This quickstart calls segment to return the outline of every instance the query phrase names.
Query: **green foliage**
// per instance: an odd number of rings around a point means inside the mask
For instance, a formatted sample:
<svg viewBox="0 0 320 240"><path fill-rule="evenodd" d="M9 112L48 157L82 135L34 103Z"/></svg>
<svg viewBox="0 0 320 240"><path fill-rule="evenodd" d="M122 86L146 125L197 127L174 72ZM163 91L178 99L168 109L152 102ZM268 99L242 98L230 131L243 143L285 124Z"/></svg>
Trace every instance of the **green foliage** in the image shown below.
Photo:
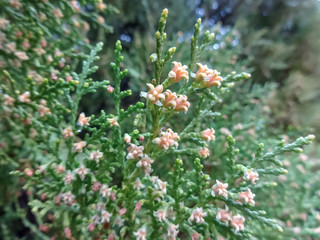
<svg viewBox="0 0 320 240"><path fill-rule="evenodd" d="M196 21L192 36L179 44L165 33L169 10L163 9L155 36L155 50L150 52L141 70L145 79L139 79L140 74L133 75L124 67L131 59L130 52L123 55L123 47L119 40L116 44L108 81L97 78L99 52L103 50L103 44L99 43L94 47L88 46L89 54L78 52L69 57L69 66L60 66L61 56L45 68L35 68L34 62L42 60L40 55L22 63L22 74L10 65L0 74L2 78L0 100L1 127L6 133L0 136L0 154L5 176L10 176L11 189L4 184L4 197L0 205L5 214L1 221L1 238L16 239L12 220L19 219L30 229L30 237L37 239L48 239L52 237L59 239L190 239L226 238L231 239L267 239L271 236L291 237L292 230L281 222L287 219L278 213L285 209L285 204L294 199L294 193L284 185L278 185L274 182L277 177L288 173L283 158L289 157L288 153L301 153L304 146L311 143L315 136L300 137L290 143L277 140L279 133L268 130L270 123L267 116L269 110L264 97L272 85L261 87L251 82L249 73L237 73L233 70L242 70L242 60L238 58L242 46L233 47L233 40L240 36L233 30L220 32L220 26L215 29L221 42L210 30L201 35L201 20ZM307 193L310 199L299 198L301 206L294 211L292 217L294 224L300 224L299 237L312 236L318 237L316 228L317 204L315 183L318 177L311 178L310 174L299 178L298 187L304 190L299 193L300 197ZM95 95L98 90L112 101L98 113L90 115L81 112L81 103ZM31 221L13 193L17 192L20 186L27 191L29 208L35 218ZM148 91L144 92L139 89L122 89L127 73L132 79L132 86L138 81L143 90L147 82ZM309 209L308 223L302 225L295 217ZM140 93L143 102L137 101L124 103L133 93ZM25 77L30 69L36 69L42 81L36 81L33 76ZM288 168L294 173L287 179L293 183L298 171ZM60 36L62 44L69 51L70 45ZM101 11L101 2L94 2ZM274 199L267 201L271 191ZM52 72L58 67L62 68L60 72ZM221 68L221 73L210 67ZM133 62L143 61L137 57ZM7 183L8 179L2 178L2 182ZM199 62L209 62L209 66ZM232 62L221 63L227 59Z"/></svg>

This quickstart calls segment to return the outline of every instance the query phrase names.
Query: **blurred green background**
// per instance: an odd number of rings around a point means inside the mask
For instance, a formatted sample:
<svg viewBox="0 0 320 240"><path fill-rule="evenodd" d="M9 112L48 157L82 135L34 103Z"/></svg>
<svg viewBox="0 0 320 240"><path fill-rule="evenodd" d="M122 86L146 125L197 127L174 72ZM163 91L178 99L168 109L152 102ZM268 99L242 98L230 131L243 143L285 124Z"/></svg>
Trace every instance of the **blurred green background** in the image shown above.
<svg viewBox="0 0 320 240"><path fill-rule="evenodd" d="M268 103L271 109L271 114L277 125L286 126L292 125L320 129L320 115L319 111L320 95L319 69L320 33L320 16L319 12L320 2L316 0L189 0L162 1L146 0L125 0L119 1L113 0L107 2L119 9L119 14L107 15L106 20L114 29L114 33L105 33L100 29L92 29L89 35L90 42L106 41L106 49L102 55L101 67L96 78L110 78L108 64L113 60L113 54L108 46L113 45L116 40L120 39L124 46L125 59L131 59L124 62L130 74L123 85L123 89L130 88L137 92L128 100L128 104L138 99L138 90L144 88L146 82L152 79L152 67L148 64L150 55L154 50L153 35L157 27L157 22L161 11L164 7L169 9L168 23L166 29L168 40L172 42L172 46L180 43L180 45L186 44L192 33L194 24L197 18L201 18L205 29L216 32L216 43L206 52L206 59L214 68L223 73L232 70L245 70L251 72L254 83L263 86L269 83L276 83L276 91L273 91ZM95 108L86 106L85 100L83 106L84 110L91 113L97 112L102 107L108 107L109 100L103 93L93 96L99 103ZM181 49L174 58L182 62L189 56ZM227 36L232 31L231 38ZM240 65L246 68L238 69ZM172 47L168 43L167 48ZM229 43L230 47L225 45Z"/></svg>

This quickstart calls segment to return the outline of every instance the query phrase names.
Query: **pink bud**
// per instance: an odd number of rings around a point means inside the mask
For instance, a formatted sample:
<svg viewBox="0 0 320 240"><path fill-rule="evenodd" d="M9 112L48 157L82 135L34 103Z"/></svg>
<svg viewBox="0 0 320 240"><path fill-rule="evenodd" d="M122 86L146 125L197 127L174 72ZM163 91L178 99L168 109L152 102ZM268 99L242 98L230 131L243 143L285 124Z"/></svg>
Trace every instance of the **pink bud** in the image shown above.
<svg viewBox="0 0 320 240"><path fill-rule="evenodd" d="M88 230L91 232L94 230L95 226L95 224L94 223L90 223L88 226Z"/></svg>
<svg viewBox="0 0 320 240"><path fill-rule="evenodd" d="M30 177L33 176L33 170L29 168L26 168L24 171L26 175Z"/></svg>
<svg viewBox="0 0 320 240"><path fill-rule="evenodd" d="M92 186L92 191L97 191L101 188L102 184L99 182L94 182Z"/></svg>
<svg viewBox="0 0 320 240"><path fill-rule="evenodd" d="M123 209L120 209L119 213L120 215L124 215L126 213L127 209L125 208L121 208Z"/></svg>
<svg viewBox="0 0 320 240"><path fill-rule="evenodd" d="M142 204L143 203L140 202L136 203L135 208L136 213L137 212L141 210Z"/></svg>
<svg viewBox="0 0 320 240"><path fill-rule="evenodd" d="M16 37L20 37L24 34L20 31L17 31L16 33Z"/></svg>
<svg viewBox="0 0 320 240"><path fill-rule="evenodd" d="M23 46L26 48L29 48L30 46L29 42L23 42Z"/></svg>
<svg viewBox="0 0 320 240"><path fill-rule="evenodd" d="M139 139L140 142L143 142L144 140L144 136L140 136Z"/></svg>
<svg viewBox="0 0 320 240"><path fill-rule="evenodd" d="M116 196L114 192L112 192L110 196L110 197L112 201L116 201Z"/></svg>
<svg viewBox="0 0 320 240"><path fill-rule="evenodd" d="M113 234L109 234L108 239L106 240L114 240L114 235Z"/></svg>
<svg viewBox="0 0 320 240"><path fill-rule="evenodd" d="M47 42L44 38L42 41L41 39L41 45L42 47L46 47L47 46Z"/></svg>
<svg viewBox="0 0 320 240"><path fill-rule="evenodd" d="M49 227L45 225L41 225L40 224L39 229L41 232L45 232L45 233L49 232Z"/></svg>
<svg viewBox="0 0 320 240"><path fill-rule="evenodd" d="M41 196L41 200L44 201L47 199L47 193L43 193Z"/></svg>
<svg viewBox="0 0 320 240"><path fill-rule="evenodd" d="M69 227L65 227L64 231L65 235L65 236L67 239L71 239L72 238L72 234L70 228Z"/></svg>
<svg viewBox="0 0 320 240"><path fill-rule="evenodd" d="M66 78L66 82L68 82L72 80L73 79L72 76L67 76Z"/></svg>
<svg viewBox="0 0 320 240"><path fill-rule="evenodd" d="M110 94L111 93L114 91L114 88L110 85L107 86L107 90Z"/></svg>

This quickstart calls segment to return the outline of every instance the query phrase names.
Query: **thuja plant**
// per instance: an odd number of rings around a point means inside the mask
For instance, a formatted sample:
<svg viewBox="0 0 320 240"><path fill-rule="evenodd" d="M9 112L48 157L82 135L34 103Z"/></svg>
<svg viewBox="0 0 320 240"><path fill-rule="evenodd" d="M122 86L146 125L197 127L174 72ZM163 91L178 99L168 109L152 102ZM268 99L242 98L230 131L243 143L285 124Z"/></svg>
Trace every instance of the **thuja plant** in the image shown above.
<svg viewBox="0 0 320 240"><path fill-rule="evenodd" d="M104 16L116 11L110 4L106 4L99 0L77 1L56 1L52 0L36 1L10 0L0 0L0 70L1 94L4 104L1 109L0 164L1 173L0 196L0 222L1 230L8 232L8 230L19 231L14 226L21 226L16 217L19 206L28 204L22 199L18 205L18 199L22 198L18 179L8 175L10 171L25 165L33 166L33 160L29 158L29 151L36 147L25 142L25 138L22 129L30 124L35 116L31 116L32 111L22 105L12 108L13 99L19 95L22 103L24 98L28 104L28 98L38 96L29 90L34 85L43 89L39 92L44 95L56 94L54 82L59 85L59 81L63 78L64 82L68 82L72 85L73 80L70 72L77 68L79 62L88 57L85 53L92 49L86 34L93 28L98 28L109 32L113 29L105 23ZM43 116L50 113L50 108L45 105L57 106L54 101L46 102L44 97L39 108L39 114ZM2 121L4 116L13 117L16 123L23 123L23 125L15 125L7 121ZM16 201L15 208L12 208L12 201ZM42 88L51 82L50 87ZM9 90L10 85L10 95L7 94ZM17 128L14 132L11 128ZM8 239L13 239L11 235Z"/></svg>
<svg viewBox="0 0 320 240"><path fill-rule="evenodd" d="M35 217L35 225L30 225L31 230L38 239L215 239L219 238L236 239L247 239L253 237L252 230L257 225L273 229L280 234L282 230L277 221L266 217L266 210L255 206L255 190L271 184L266 176L286 174L277 156L287 152L301 152L304 145L311 143L314 136L301 137L289 145L282 142L265 152L263 144L254 144L255 155L247 161L238 161L239 150L235 146L236 141L230 132L223 143L226 147L222 159L224 166L221 171L204 167L203 162L207 157L214 162L214 154L208 148L215 144L216 135L213 127L215 120L220 114L216 108L234 83L250 78L249 74L232 72L224 76L201 62L201 56L215 36L207 32L201 37L199 19L195 25L191 41L189 62L184 65L174 58L175 46L166 50L165 42L166 38L165 28L168 10L163 9L156 35L156 51L149 57L154 68L154 76L141 92L142 101L122 110L122 100L131 94L130 90L120 90L120 84L128 71L124 69L121 42L117 42L115 48L115 62L110 64L113 75L112 81L95 81L89 76L98 69L93 63L98 59L97 54L103 47L99 43L82 62L82 72L70 71L63 74L72 76L72 81L67 81L62 77L57 81L47 80L35 85L30 77L26 89L30 95L17 90L18 86L12 76L5 72L8 83L2 84L2 128L12 130L12 135L19 133L28 162L20 165L20 169L11 172L12 175L20 178L29 194L29 205ZM88 116L77 109L83 96L101 88L113 98L114 109L102 110L100 114ZM30 119L27 125L23 125L18 117L28 115ZM164 72L164 67L172 62L173 66L170 71ZM2 148L1 153L10 161L10 155Z"/></svg>

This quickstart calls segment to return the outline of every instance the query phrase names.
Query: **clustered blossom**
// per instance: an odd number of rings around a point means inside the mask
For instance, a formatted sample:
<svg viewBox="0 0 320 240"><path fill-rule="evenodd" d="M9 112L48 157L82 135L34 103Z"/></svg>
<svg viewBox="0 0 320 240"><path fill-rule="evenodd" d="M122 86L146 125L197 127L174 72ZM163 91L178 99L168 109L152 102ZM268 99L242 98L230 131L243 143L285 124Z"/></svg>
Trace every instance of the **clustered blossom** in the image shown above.
<svg viewBox="0 0 320 240"><path fill-rule="evenodd" d="M143 146L138 146L134 144L130 144L130 146L128 148L128 152L127 159L138 159L138 158L143 156L143 152L144 148Z"/></svg>
<svg viewBox="0 0 320 240"><path fill-rule="evenodd" d="M175 240L179 232L179 225L171 224L167 229L168 234L167 232L167 234L170 240Z"/></svg>
<svg viewBox="0 0 320 240"><path fill-rule="evenodd" d="M229 212L227 207L226 205L226 209L219 209L219 210L216 216L216 219L225 223L228 225L230 224L231 227L235 228L236 231L242 231L244 230L244 226L245 218L242 216L238 214L233 216L231 212Z"/></svg>
<svg viewBox="0 0 320 240"><path fill-rule="evenodd" d="M175 112L176 111L184 111L186 113L188 110L190 106L190 103L186 100L188 100L187 96L183 95L180 95L176 100Z"/></svg>
<svg viewBox="0 0 320 240"><path fill-rule="evenodd" d="M188 220L189 221L196 221L196 223L204 223L204 217L208 216L207 215L207 213L202 211L204 210L202 209L197 207L191 214L191 215Z"/></svg>
<svg viewBox="0 0 320 240"><path fill-rule="evenodd" d="M38 110L39 113L41 117L45 116L47 114L51 114L51 112L50 108L49 108L46 106L47 104L46 100L42 99L40 102L40 104Z"/></svg>
<svg viewBox="0 0 320 240"><path fill-rule="evenodd" d="M105 184L103 184L100 189L100 193L103 197L107 198L111 197L112 192L112 188L108 188Z"/></svg>
<svg viewBox="0 0 320 240"><path fill-rule="evenodd" d="M148 86L150 90L147 92L149 93L141 92L141 96L146 98L149 101L154 104L161 105L160 101L158 100L162 99L162 101L165 97L166 96L162 93L163 89L163 86L161 85L156 86L156 87L152 84L148 83L147 86Z"/></svg>
<svg viewBox="0 0 320 240"><path fill-rule="evenodd" d="M139 190L143 188L144 188L144 186L141 182L140 178L137 178L134 183L133 187L135 188L133 189Z"/></svg>
<svg viewBox="0 0 320 240"><path fill-rule="evenodd" d="M74 136L73 132L71 127L67 127L69 128L64 129L62 133L63 137L66 139Z"/></svg>
<svg viewBox="0 0 320 240"><path fill-rule="evenodd" d="M71 184L71 182L75 180L75 178L74 174L69 171L68 171L64 178L65 179L63 179L66 184Z"/></svg>
<svg viewBox="0 0 320 240"><path fill-rule="evenodd" d="M166 220L166 211L161 209L158 210L153 213L153 214L158 220L159 221L161 222Z"/></svg>
<svg viewBox="0 0 320 240"><path fill-rule="evenodd" d="M148 155L144 154L142 158L138 161L136 165L137 167L141 167L146 176L149 176L152 171L151 164L155 161L151 159Z"/></svg>
<svg viewBox="0 0 320 240"><path fill-rule="evenodd" d="M4 105L9 106L13 106L13 105L15 101L15 99L14 98L9 96L10 95L4 94Z"/></svg>
<svg viewBox="0 0 320 240"><path fill-rule="evenodd" d="M92 151L90 154L90 159L93 160L95 160L98 164L100 160L103 156L103 153L98 150L96 151Z"/></svg>
<svg viewBox="0 0 320 240"><path fill-rule="evenodd" d="M84 126L88 126L89 124L90 119L91 119L90 117L86 117L84 113L81 113L79 116L78 120L78 124L83 127Z"/></svg>
<svg viewBox="0 0 320 240"><path fill-rule="evenodd" d="M226 206L226 209L219 209L217 214L216 217L217 220L224 222L228 224L230 220L231 222L232 218L232 215L229 211L228 213L228 209Z"/></svg>
<svg viewBox="0 0 320 240"><path fill-rule="evenodd" d="M174 109L176 108L176 104L177 94L175 92L171 92L168 88L164 93L165 97L163 101L162 102L163 107L168 108L172 107Z"/></svg>
<svg viewBox="0 0 320 240"><path fill-rule="evenodd" d="M221 84L222 79L219 75L221 74L215 70L210 69L206 66L208 65L203 65L199 63L198 64L199 68L197 72L196 73L196 81L198 81L201 87L204 87L209 88L213 86L220 86Z"/></svg>
<svg viewBox="0 0 320 240"><path fill-rule="evenodd" d="M70 191L66 193L64 193L62 197L63 197L63 201L68 205L72 205L73 202L75 198L75 194L74 196Z"/></svg>
<svg viewBox="0 0 320 240"><path fill-rule="evenodd" d="M252 184L255 184L255 181L259 180L259 174L257 172L250 170L247 172L246 172L244 176L243 175L244 180L251 181Z"/></svg>
<svg viewBox="0 0 320 240"><path fill-rule="evenodd" d="M228 197L228 193L227 189L228 185L226 182L225 184L217 180L216 179L216 184L212 186L212 192L211 190L212 196L216 197L218 196L222 196L226 198Z"/></svg>
<svg viewBox="0 0 320 240"><path fill-rule="evenodd" d="M244 230L244 226L245 218L242 216L238 214L234 216L233 216L231 221L230 223L231 227L235 228L236 231L241 231L239 230L243 231Z"/></svg>
<svg viewBox="0 0 320 240"><path fill-rule="evenodd" d="M178 142L175 140L180 140L180 138L177 133L174 133L170 128L165 132L161 132L160 134L161 136L153 140L153 143L157 144L160 148L162 148L166 151L171 147L176 146L174 147L178 147Z"/></svg>
<svg viewBox="0 0 320 240"><path fill-rule="evenodd" d="M31 103L30 97L30 93L31 92L27 91L25 92L19 96L19 101L25 103Z"/></svg>
<svg viewBox="0 0 320 240"><path fill-rule="evenodd" d="M169 72L168 76L169 80L175 83L180 82L182 79L186 79L188 82L189 77L188 75L188 71L185 69L189 68L185 65L181 66L183 65L179 62L174 61L173 63L174 65L173 69Z"/></svg>
<svg viewBox="0 0 320 240"><path fill-rule="evenodd" d="M250 189L246 189L248 190L245 192L240 192L239 197L240 201L243 203L254 205L255 205L255 201L254 200L255 194L252 193Z"/></svg>
<svg viewBox="0 0 320 240"><path fill-rule="evenodd" d="M104 223L109 223L110 221L110 217L111 219L112 214L107 211L103 210L101 213L101 222Z"/></svg>
<svg viewBox="0 0 320 240"><path fill-rule="evenodd" d="M83 148L86 146L86 142L85 141L81 141L77 143L75 143L73 144L73 148L74 152L82 152Z"/></svg>
<svg viewBox="0 0 320 240"><path fill-rule="evenodd" d="M201 156L203 158L208 158L206 157L210 156L210 150L206 147L202 148L199 150L200 157Z"/></svg>
<svg viewBox="0 0 320 240"><path fill-rule="evenodd" d="M162 192L162 193L166 194L167 188L166 190L167 182L165 182L161 180L158 178L156 178L155 181L155 188L161 190Z"/></svg>
<svg viewBox="0 0 320 240"><path fill-rule="evenodd" d="M80 176L81 180L84 180L85 176L89 173L89 169L82 165L83 166L81 166L74 171Z"/></svg>
<svg viewBox="0 0 320 240"><path fill-rule="evenodd" d="M114 117L112 118L108 118L107 121L110 125L111 126L119 126L118 122L116 121L118 121L118 117Z"/></svg>
<svg viewBox="0 0 320 240"><path fill-rule="evenodd" d="M209 128L203 131L202 132L201 136L203 140L208 141L208 142L212 140L213 141L215 141L215 130L213 128Z"/></svg>
<svg viewBox="0 0 320 240"><path fill-rule="evenodd" d="M146 227L143 227L137 230L139 231L135 232L134 231L134 235L135 235L137 240L146 240L147 230L146 232Z"/></svg>

